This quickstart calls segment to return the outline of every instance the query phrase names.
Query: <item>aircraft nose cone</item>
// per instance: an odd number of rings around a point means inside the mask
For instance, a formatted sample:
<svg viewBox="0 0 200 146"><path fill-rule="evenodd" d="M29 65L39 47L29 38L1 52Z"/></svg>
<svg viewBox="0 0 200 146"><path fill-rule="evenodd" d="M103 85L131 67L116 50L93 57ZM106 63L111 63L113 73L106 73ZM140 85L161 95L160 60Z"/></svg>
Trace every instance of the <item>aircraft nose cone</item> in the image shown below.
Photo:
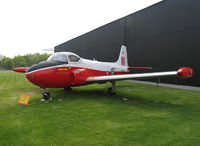
<svg viewBox="0 0 200 146"><path fill-rule="evenodd" d="M33 69L31 68L27 71L26 76L26 78L32 83L38 86L40 86L39 82L40 83L39 81L38 83L38 78L37 71L33 72L35 71L31 72L29 70Z"/></svg>
<svg viewBox="0 0 200 146"><path fill-rule="evenodd" d="M43 74L42 70L44 69L44 65L43 64L45 63L41 62L43 63L35 64L28 69L26 73L26 78L32 83L42 88L44 87L44 85L42 81L43 75Z"/></svg>
<svg viewBox="0 0 200 146"><path fill-rule="evenodd" d="M54 70L54 66L60 65L62 64L61 62L53 61L44 61L42 62L41 62L32 66L27 70L26 74L26 78L32 83L36 85L42 87L40 88L44 88L52 86L51 80L54 72L55 72Z"/></svg>
<svg viewBox="0 0 200 146"><path fill-rule="evenodd" d="M42 88L47 88L56 86L60 86L60 84L66 80L61 77L63 74L66 79L66 76L65 71L55 69L57 68L55 67L62 65L63 63L64 62L52 61L45 61L38 64L32 65L26 73L26 78L32 83Z"/></svg>

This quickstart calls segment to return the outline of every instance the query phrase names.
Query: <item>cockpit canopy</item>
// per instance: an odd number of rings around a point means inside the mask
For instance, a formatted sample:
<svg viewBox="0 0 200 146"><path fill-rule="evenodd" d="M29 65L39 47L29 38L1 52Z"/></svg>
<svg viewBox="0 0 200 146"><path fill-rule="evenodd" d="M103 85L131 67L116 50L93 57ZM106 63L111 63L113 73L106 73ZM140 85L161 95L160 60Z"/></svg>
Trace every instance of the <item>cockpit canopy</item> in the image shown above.
<svg viewBox="0 0 200 146"><path fill-rule="evenodd" d="M50 61L57 61L66 63L71 62L79 62L80 61L80 57L77 55L73 53L65 52L57 52L59 53L55 53L50 56L47 60Z"/></svg>

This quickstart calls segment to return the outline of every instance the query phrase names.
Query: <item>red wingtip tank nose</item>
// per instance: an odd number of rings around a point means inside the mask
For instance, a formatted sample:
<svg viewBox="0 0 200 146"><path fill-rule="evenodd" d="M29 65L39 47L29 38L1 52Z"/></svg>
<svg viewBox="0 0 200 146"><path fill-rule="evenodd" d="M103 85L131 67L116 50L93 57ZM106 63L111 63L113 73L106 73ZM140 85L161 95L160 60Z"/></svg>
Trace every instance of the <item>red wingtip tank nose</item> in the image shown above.
<svg viewBox="0 0 200 146"><path fill-rule="evenodd" d="M14 68L13 71L17 72L24 73L30 68L28 67L16 67L18 68Z"/></svg>
<svg viewBox="0 0 200 146"><path fill-rule="evenodd" d="M181 67L183 68L178 69L177 73L179 77L180 76L182 78L188 78L193 76L194 72L195 71L191 68L185 67Z"/></svg>

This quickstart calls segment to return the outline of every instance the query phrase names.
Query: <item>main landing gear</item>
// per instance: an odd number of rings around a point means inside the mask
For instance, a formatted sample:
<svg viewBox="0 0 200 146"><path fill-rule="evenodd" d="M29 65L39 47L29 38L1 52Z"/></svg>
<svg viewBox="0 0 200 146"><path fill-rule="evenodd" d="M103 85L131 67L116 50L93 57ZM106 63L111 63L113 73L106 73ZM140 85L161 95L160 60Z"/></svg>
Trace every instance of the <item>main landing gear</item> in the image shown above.
<svg viewBox="0 0 200 146"><path fill-rule="evenodd" d="M72 91L72 88L70 87L64 87L64 91Z"/></svg>
<svg viewBox="0 0 200 146"><path fill-rule="evenodd" d="M116 94L115 90L116 82L115 81L111 81L112 87L108 88L108 92L107 90L108 95L113 96L117 95Z"/></svg>
<svg viewBox="0 0 200 146"><path fill-rule="evenodd" d="M47 100L50 99L50 94L51 93L47 92L44 88L41 92L43 96L43 100Z"/></svg>

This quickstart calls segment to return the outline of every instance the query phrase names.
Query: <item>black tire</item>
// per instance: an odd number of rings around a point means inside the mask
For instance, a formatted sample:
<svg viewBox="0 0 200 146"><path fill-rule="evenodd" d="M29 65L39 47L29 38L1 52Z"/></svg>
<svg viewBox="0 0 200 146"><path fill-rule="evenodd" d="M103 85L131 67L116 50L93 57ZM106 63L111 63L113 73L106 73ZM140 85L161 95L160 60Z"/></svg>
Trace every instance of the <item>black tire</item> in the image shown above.
<svg viewBox="0 0 200 146"><path fill-rule="evenodd" d="M108 88L107 94L111 96L115 96L116 95L115 91L114 93L111 86L110 88Z"/></svg>
<svg viewBox="0 0 200 146"><path fill-rule="evenodd" d="M46 92L43 93L43 97L46 101L47 100L50 98L50 93Z"/></svg>
<svg viewBox="0 0 200 146"><path fill-rule="evenodd" d="M113 95L111 96L116 96L116 92L115 92L111 94Z"/></svg>
<svg viewBox="0 0 200 146"><path fill-rule="evenodd" d="M108 88L107 94L110 95L112 91L112 87Z"/></svg>

